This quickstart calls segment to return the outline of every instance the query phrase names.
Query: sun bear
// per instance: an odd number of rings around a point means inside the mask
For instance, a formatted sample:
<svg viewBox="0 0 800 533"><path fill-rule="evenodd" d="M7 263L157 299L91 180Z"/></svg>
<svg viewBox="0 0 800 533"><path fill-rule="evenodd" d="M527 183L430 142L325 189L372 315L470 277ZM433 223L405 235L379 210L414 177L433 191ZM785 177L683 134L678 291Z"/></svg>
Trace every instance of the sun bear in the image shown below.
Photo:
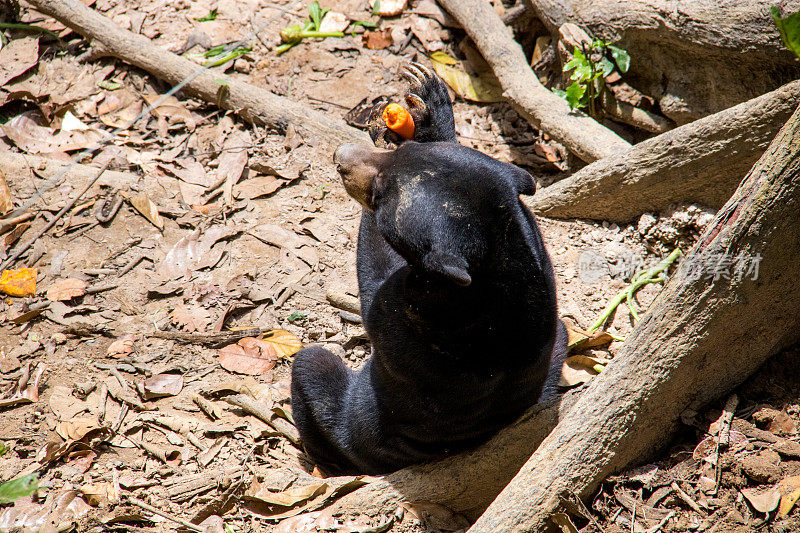
<svg viewBox="0 0 800 533"><path fill-rule="evenodd" d="M444 81L416 62L403 73L412 84L405 99L415 124L414 140L396 139L398 146L390 150L348 143L337 148L334 159L348 194L363 205L357 248L357 271L362 315L373 353L360 371L351 371L338 356L319 346L309 346L296 354L292 370L291 401L294 419L306 451L316 462L344 473L380 474L480 445L555 389L566 348L566 333L557 316L556 291L552 266L536 222L519 197L534 194L535 186L530 173L457 143L452 106Z"/></svg>

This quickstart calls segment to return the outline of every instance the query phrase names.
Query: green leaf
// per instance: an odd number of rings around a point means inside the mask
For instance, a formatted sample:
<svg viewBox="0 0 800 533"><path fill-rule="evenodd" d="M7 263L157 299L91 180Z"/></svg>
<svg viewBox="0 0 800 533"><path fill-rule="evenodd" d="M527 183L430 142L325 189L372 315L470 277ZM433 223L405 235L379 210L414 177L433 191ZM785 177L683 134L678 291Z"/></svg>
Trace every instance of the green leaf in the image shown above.
<svg viewBox="0 0 800 533"><path fill-rule="evenodd" d="M582 51L575 47L573 51L573 58L564 65L563 69L564 73L580 66L588 64L588 62L585 56Z"/></svg>
<svg viewBox="0 0 800 533"><path fill-rule="evenodd" d="M318 31L321 23L325 15L329 10L321 7L318 1L314 1L308 6L309 17L313 23L314 30Z"/></svg>
<svg viewBox="0 0 800 533"><path fill-rule="evenodd" d="M630 56L626 51L622 49L612 45L608 45L608 49L609 49L614 60L620 72L624 73L628 71L630 64Z"/></svg>
<svg viewBox="0 0 800 533"><path fill-rule="evenodd" d="M358 20L358 21L351 22L353 26L361 26L365 28L375 28L379 25L375 22L362 20Z"/></svg>
<svg viewBox="0 0 800 533"><path fill-rule="evenodd" d="M372 14L376 16L380 16L379 13L380 12L381 0L375 0L374 6L373 7Z"/></svg>
<svg viewBox="0 0 800 533"><path fill-rule="evenodd" d="M601 73L603 77L609 76L614 69L614 65L608 58L602 57L598 63L599 70L598 73Z"/></svg>
<svg viewBox="0 0 800 533"><path fill-rule="evenodd" d="M222 45L218 45L207 50L202 53L203 57L207 58L214 57L221 54L224 50L227 45L223 44Z"/></svg>
<svg viewBox="0 0 800 533"><path fill-rule="evenodd" d="M779 31L785 46L797 56L800 57L800 12L795 13L781 19L780 9L772 6L771 11L773 19Z"/></svg>
<svg viewBox="0 0 800 533"><path fill-rule="evenodd" d="M123 86L120 83L109 80L102 80L97 83L98 86L106 90L112 91L120 89Z"/></svg>
<svg viewBox="0 0 800 533"><path fill-rule="evenodd" d="M565 98L572 109L586 106L580 102L584 96L586 92L586 86L583 85L576 81L567 88L565 92Z"/></svg>
<svg viewBox="0 0 800 533"><path fill-rule="evenodd" d="M8 481L4 483L0 484L0 505L12 504L17 499L30 495L38 489L38 474L32 474Z"/></svg>
<svg viewBox="0 0 800 533"><path fill-rule="evenodd" d="M203 17L199 18L195 18L196 21L201 22L208 21L212 21L216 19L218 14L218 10L214 7L208 14Z"/></svg>
<svg viewBox="0 0 800 533"><path fill-rule="evenodd" d="M583 52L575 47L573 54L573 58L564 65L563 70L566 71L564 72L575 69L570 78L576 81L584 81L589 79L592 75L592 67Z"/></svg>

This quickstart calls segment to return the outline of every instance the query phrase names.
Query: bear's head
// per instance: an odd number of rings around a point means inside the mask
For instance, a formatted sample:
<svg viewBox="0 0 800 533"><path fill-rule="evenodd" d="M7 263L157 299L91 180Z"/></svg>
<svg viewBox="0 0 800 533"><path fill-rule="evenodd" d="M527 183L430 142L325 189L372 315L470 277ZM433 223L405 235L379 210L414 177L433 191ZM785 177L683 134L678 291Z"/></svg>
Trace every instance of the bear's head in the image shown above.
<svg viewBox="0 0 800 533"><path fill-rule="evenodd" d="M374 214L378 228L383 237L410 265L463 286L470 285L472 277L495 242L496 233L508 230L512 219L521 214L519 194L534 194L535 186L529 173L514 165L501 162L477 151L452 142L432 142L422 143L407 141L394 150L385 150L358 144L343 144L336 151L334 159L348 194Z"/></svg>

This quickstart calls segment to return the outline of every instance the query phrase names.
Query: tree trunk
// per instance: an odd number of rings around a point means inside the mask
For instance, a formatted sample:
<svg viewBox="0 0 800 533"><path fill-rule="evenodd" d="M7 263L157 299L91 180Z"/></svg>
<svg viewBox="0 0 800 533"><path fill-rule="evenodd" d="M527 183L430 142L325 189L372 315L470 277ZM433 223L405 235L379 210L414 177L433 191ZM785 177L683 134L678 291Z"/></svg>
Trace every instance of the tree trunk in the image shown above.
<svg viewBox="0 0 800 533"><path fill-rule="evenodd" d="M612 364L590 383L571 410L533 454L522 469L469 531L474 532L521 531L544 531L553 512L560 507L563 493L588 498L606 476L640 460L662 445L678 426L681 412L688 408L697 409L731 391L771 355L800 340L800 230L800 111L799 107L680 266L641 322L636 326ZM758 268L725 278L725 266L730 273L743 264Z"/></svg>
<svg viewBox="0 0 800 533"><path fill-rule="evenodd" d="M772 90L800 76L800 65L783 44L770 14L770 6L781 4L785 13L800 11L800 0L789 0L782 2L765 2L761 0L570 0L528 0L555 40L562 24L572 22L609 42L613 42L630 53L631 67L625 78L634 87L659 100L662 113L681 125L727 108Z"/></svg>
<svg viewBox="0 0 800 533"><path fill-rule="evenodd" d="M440 4L452 14L463 26L495 73L509 101L522 116L537 128L547 133L584 161L591 162L613 154L630 146L626 141L582 112L571 110L566 102L543 86L531 69L521 48L490 4L482 0L440 0Z"/></svg>
<svg viewBox="0 0 800 533"><path fill-rule="evenodd" d="M795 81L775 91L642 142L628 150L589 165L567 178L539 191L525 202L538 214L558 218L585 218L623 222L628 222L645 212L662 210L674 203L693 202L716 208L724 204L731 196L740 182L800 102L800 81Z"/></svg>
<svg viewBox="0 0 800 533"><path fill-rule="evenodd" d="M550 432L575 402L578 397L578 391L571 391L562 397L537 405L512 425L504 429L491 440L478 448L432 463L406 468L378 479L338 500L333 506L333 511L356 511L367 514L391 514L402 501L428 501L441 504L473 521L479 516L514 476L540 443Z"/></svg>
<svg viewBox="0 0 800 533"><path fill-rule="evenodd" d="M269 127L281 131L291 126L303 137L320 141L332 147L344 142L371 142L367 134L349 126L342 120L252 85L232 79L220 72L208 70L191 61L162 49L144 36L123 29L77 0L29 0L31 5L87 38L100 43L103 52L143 69L168 83L175 85L187 81L182 91L227 109L233 110L248 122Z"/></svg>

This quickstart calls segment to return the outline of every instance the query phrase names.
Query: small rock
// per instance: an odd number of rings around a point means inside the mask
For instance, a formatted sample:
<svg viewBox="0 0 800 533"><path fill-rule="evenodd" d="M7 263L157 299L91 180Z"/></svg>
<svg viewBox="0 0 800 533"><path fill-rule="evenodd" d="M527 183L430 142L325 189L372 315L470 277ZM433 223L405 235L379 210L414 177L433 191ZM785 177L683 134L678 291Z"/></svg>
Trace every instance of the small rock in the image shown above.
<svg viewBox="0 0 800 533"><path fill-rule="evenodd" d="M780 456L777 452L770 450L765 450L758 454L745 457L741 462L741 466L746 476L755 481L763 483L772 482L778 482L781 473L780 462Z"/></svg>
<svg viewBox="0 0 800 533"><path fill-rule="evenodd" d="M341 358L346 358L346 351L342 345L337 343L327 343L322 346L334 354Z"/></svg>
<svg viewBox="0 0 800 533"><path fill-rule="evenodd" d="M637 229L640 235L646 235L651 228L655 225L657 220L655 216L649 213L644 213L640 218L637 225Z"/></svg>

